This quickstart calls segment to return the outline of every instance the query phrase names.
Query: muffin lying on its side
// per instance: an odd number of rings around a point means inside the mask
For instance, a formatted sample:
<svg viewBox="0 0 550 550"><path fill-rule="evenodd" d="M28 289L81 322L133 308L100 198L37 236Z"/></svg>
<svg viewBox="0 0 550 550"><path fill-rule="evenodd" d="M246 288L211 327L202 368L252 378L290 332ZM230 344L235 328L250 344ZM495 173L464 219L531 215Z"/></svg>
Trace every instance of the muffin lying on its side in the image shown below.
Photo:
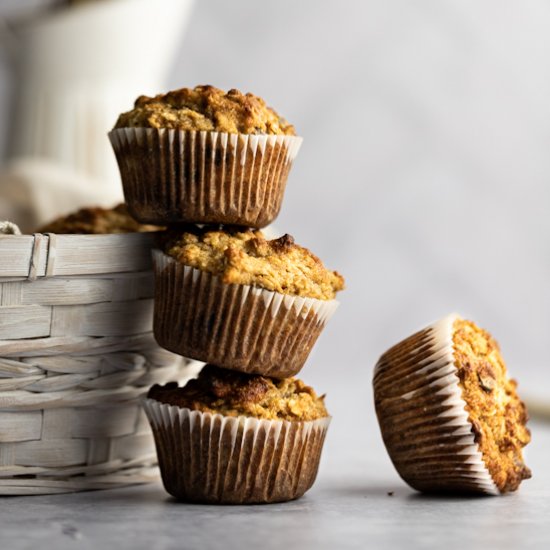
<svg viewBox="0 0 550 550"><path fill-rule="evenodd" d="M279 213L290 168L303 140L295 135L294 127L267 105L262 98L234 90L226 92L212 86L198 86L194 88L184 88L152 97L140 96L131 111L121 114L109 136L118 161L126 200L133 215L140 221L161 224L186 223L221 223L257 227L264 227L273 221Z"/></svg>
<svg viewBox="0 0 550 550"><path fill-rule="evenodd" d="M126 204L122 203L112 208L92 207L83 208L66 216L60 217L40 228L37 232L42 233L73 234L106 234L156 231L162 228L156 226L140 224L129 214Z"/></svg>
<svg viewBox="0 0 550 550"><path fill-rule="evenodd" d="M152 387L144 404L154 433L163 482L167 491L176 498L187 501L226 504L265 503L291 500L302 496L313 484L316 476L325 435L330 421L322 397L317 397L314 390L295 378L278 381L266 377L242 374L207 365L196 380L190 380L184 388L178 388L176 383Z"/></svg>
<svg viewBox="0 0 550 550"><path fill-rule="evenodd" d="M337 306L336 293L344 288L344 279L336 272L327 270L319 259L308 250L295 244L289 235L269 241L264 238L261 232L236 228L188 227L179 232L167 232L163 238L162 250L153 250L155 274L155 336L160 345L182 355L236 370L281 378L294 375L301 369L326 322Z"/></svg>
<svg viewBox="0 0 550 550"><path fill-rule="evenodd" d="M530 440L525 407L516 393L516 382L509 379L497 342L485 331L456 315L450 315L392 347L378 361L374 376L375 405L385 445L395 466L402 478L414 488L423 491L450 491L498 494L516 490L523 479L532 477L522 458L522 449Z"/></svg>

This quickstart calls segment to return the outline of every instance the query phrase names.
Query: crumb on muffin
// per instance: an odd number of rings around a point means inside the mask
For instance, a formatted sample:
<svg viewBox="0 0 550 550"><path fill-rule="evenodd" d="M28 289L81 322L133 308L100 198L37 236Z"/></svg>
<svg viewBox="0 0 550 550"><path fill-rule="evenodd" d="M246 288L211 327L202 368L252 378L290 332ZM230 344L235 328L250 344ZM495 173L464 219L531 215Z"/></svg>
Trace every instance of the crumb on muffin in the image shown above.
<svg viewBox="0 0 550 550"><path fill-rule="evenodd" d="M125 203L122 203L112 208L90 207L81 209L69 215L60 217L39 229L38 232L43 233L72 234L105 234L139 232L157 231L162 228L156 226L140 224L129 213Z"/></svg>
<svg viewBox="0 0 550 550"><path fill-rule="evenodd" d="M284 294L327 300L333 299L338 291L344 289L344 279L339 273L326 269L321 261L307 249L295 244L293 238L288 234L277 239L266 240L260 230L227 227L223 229L190 227L181 233L171 232L165 236L165 252L183 264L220 276L225 283L249 285Z"/></svg>
<svg viewBox="0 0 550 550"><path fill-rule="evenodd" d="M148 393L148 397L163 403L198 411L234 417L245 416L270 420L309 421L329 416L324 404L324 396L318 397L313 389L296 378L277 380L258 375L249 375L225 369L212 365L206 365L197 378L191 380L181 389L175 381L164 386L154 385Z"/></svg>
<svg viewBox="0 0 550 550"><path fill-rule="evenodd" d="M490 334L469 321L458 319L454 322L453 343L455 364L457 368L462 395L467 404L467 410L476 442L479 446L485 463L496 485L501 492L514 491L523 479L531 478L531 472L523 462L522 449L530 440L530 431L526 428L527 414L525 406L516 393L516 382L508 378L505 365L497 343Z"/></svg>
<svg viewBox="0 0 550 550"><path fill-rule="evenodd" d="M294 127L267 105L263 99L250 93L244 94L234 88L227 92L212 86L205 85L192 88L184 88L157 95L153 97L141 96L135 101L134 109L120 115L114 128L131 127L161 128L176 129L186 131L214 131L231 133L254 134L295 135Z"/></svg>

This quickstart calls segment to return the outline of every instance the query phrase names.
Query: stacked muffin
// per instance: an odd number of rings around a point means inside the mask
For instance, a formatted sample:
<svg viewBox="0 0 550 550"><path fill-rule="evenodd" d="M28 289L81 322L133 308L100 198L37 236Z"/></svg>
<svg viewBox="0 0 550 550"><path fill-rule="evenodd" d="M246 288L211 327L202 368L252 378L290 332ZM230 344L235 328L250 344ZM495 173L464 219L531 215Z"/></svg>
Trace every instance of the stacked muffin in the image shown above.
<svg viewBox="0 0 550 550"><path fill-rule="evenodd" d="M110 137L117 158L129 212L141 222L168 226L153 253L155 276L154 335L161 346L173 352L208 363L197 379L180 388L175 384L152 387L145 405L154 433L164 486L174 497L188 501L226 503L278 502L298 498L314 483L321 451L330 418L322 400L312 389L292 377L300 371L322 329L338 305L334 295L345 286L340 274L327 270L317 256L296 244L290 234L268 241L259 229L274 221L281 207L289 170L302 142L292 127L259 97L231 90L227 93L207 85L152 97L139 97L133 110L120 116Z"/></svg>

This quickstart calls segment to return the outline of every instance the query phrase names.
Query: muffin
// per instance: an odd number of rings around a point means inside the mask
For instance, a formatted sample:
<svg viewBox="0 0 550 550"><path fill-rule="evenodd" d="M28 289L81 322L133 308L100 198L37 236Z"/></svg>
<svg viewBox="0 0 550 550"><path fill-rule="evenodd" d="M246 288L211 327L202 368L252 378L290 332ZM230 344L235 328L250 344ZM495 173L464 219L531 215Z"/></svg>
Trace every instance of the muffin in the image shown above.
<svg viewBox="0 0 550 550"><path fill-rule="evenodd" d="M375 368L374 379L375 407L386 448L400 476L415 489L422 491L500 494L516 490L523 479L528 479L531 475L522 458L522 448L530 441L526 409L516 392L516 382L508 378L506 368L497 343L490 334L473 323L453 314L429 326L399 343L382 355Z"/></svg>
<svg viewBox="0 0 550 550"><path fill-rule="evenodd" d="M295 244L290 235L267 241L260 231L240 228L188 227L183 230L167 232L163 237L160 250L154 250L155 292L154 334L159 344L166 349L185 356L234 370L280 378L292 376L301 369L324 326L338 305L334 295L345 286L342 276L325 268L321 261L308 250Z"/></svg>
<svg viewBox="0 0 550 550"><path fill-rule="evenodd" d="M135 101L134 110L121 114L109 135L119 165L126 201L133 216L144 223L164 224L183 223L225 223L260 228L272 222L279 213L290 168L303 139L296 136L294 128L257 96L233 90L226 92L211 86L198 86L192 89L184 88L153 97L141 96Z"/></svg>
<svg viewBox="0 0 550 550"><path fill-rule="evenodd" d="M42 233L71 234L105 234L139 232L157 231L162 228L156 226L139 224L129 213L126 205L122 203L112 208L92 207L83 208L66 216L60 217L40 228L37 232Z"/></svg>
<svg viewBox="0 0 550 550"><path fill-rule="evenodd" d="M300 498L315 482L323 444L330 420L322 397L318 397L312 389L296 379L275 380L261 376L238 373L207 364L197 379L189 381L185 387L179 388L176 383L152 387L145 402L145 408L153 430L163 482L168 493L183 501L224 504L242 504L279 502Z"/></svg>

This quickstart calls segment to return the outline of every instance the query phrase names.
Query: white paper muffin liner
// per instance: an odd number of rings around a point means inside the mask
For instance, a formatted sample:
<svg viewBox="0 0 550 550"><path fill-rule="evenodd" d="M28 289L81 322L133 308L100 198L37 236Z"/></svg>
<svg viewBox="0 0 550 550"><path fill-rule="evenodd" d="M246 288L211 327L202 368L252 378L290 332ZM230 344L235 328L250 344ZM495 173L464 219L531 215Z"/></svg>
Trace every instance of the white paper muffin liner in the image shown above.
<svg viewBox="0 0 550 550"><path fill-rule="evenodd" d="M110 131L109 136L119 165L126 201L133 216L141 222L162 225L178 223L220 223L263 228L276 218L281 207L289 171L301 145L302 137L283 135L254 135L204 131L199 132L148 128L120 128Z"/></svg>
<svg viewBox="0 0 550 550"><path fill-rule="evenodd" d="M310 421L299 421L267 420L241 416L233 417L197 411L161 403L153 399L145 399L144 406L154 434L161 473L165 489L173 496L183 501L225 504L242 504L280 502L299 498L311 487L316 478L323 444L331 417Z"/></svg>
<svg viewBox="0 0 550 550"><path fill-rule="evenodd" d="M495 495L499 493L476 442L463 397L454 360L453 343L453 325L459 315L451 314L393 347L382 356L376 365L373 380L376 410L386 448L400 476L412 487L422 491L447 491L480 493Z"/></svg>
<svg viewBox="0 0 550 550"><path fill-rule="evenodd" d="M226 368L244 372L282 378L295 375L303 366L314 344L325 325L339 304L336 300L323 300L286 295L246 285L226 284L217 276L182 264L160 250L152 250L155 275L155 300L154 329L155 337L161 346L175 353Z"/></svg>

